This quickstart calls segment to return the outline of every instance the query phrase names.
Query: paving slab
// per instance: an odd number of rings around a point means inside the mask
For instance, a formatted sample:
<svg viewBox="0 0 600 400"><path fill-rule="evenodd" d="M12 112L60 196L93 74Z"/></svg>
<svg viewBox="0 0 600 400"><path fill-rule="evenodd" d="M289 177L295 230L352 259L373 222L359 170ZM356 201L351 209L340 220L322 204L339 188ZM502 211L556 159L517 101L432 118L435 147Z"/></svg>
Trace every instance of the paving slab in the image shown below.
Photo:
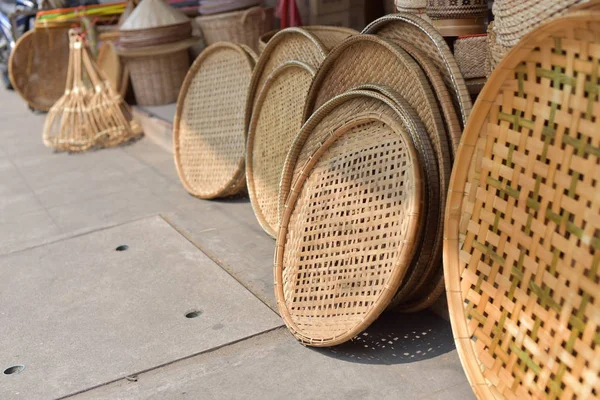
<svg viewBox="0 0 600 400"><path fill-rule="evenodd" d="M135 222L0 257L0 365L3 370L14 365L24 365L25 369L19 374L0 376L0 399L41 399L65 396L246 338L282 326L279 317L176 231L159 216ZM186 313L197 310L202 314L196 318L186 318ZM115 251L116 247L125 244L130 247L125 251Z"/></svg>
<svg viewBox="0 0 600 400"><path fill-rule="evenodd" d="M332 349L317 350L304 347L297 343L285 329L279 329L226 347L141 374L130 380L123 380L74 396L73 400L108 399L347 399L423 399L468 400L475 398L461 369L457 354L452 345L450 328L447 322L428 313L402 316L387 314L376 322L367 332L348 344Z"/></svg>

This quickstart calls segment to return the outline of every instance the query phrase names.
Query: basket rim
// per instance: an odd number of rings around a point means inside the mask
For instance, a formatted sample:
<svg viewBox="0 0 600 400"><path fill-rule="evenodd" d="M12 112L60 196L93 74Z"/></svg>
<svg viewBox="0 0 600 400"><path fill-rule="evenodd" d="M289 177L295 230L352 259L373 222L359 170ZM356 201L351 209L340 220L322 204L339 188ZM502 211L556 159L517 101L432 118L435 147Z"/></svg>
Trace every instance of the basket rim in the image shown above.
<svg viewBox="0 0 600 400"><path fill-rule="evenodd" d="M540 41L564 27L565 21L600 22L600 13L591 10L572 13L545 23L523 37L515 47L503 58L492 72L479 97L462 137L450 183L444 221L444 250L443 261L450 320L458 354L466 376L475 394L482 399L496 399L497 395L488 384L480 367L481 363L470 336L464 306L463 294L460 284L462 267L459 258L459 226L462 214L463 196L468 180L467 176L469 165L478 140L481 126L483 126L496 99L496 95L502 91L504 82L526 55L533 51Z"/></svg>
<svg viewBox="0 0 600 400"><path fill-rule="evenodd" d="M289 60L280 65L268 76L263 85L257 98L254 111L252 114L250 125L247 131L246 162L246 179L248 192L255 215L259 223L265 232L274 239L277 237L277 229L268 222L259 204L254 178L254 169L253 165L254 153L253 148L257 133L256 128L262 108L270 91L272 84L284 74L292 69L300 69L311 75L311 80L313 79L317 71L305 63L295 60Z"/></svg>
<svg viewBox="0 0 600 400"><path fill-rule="evenodd" d="M268 12L275 9L272 7L266 7L261 5L257 5L250 8L222 13L211 14L199 15L193 19L198 20L202 22L225 19L231 18L237 16L247 17L251 15L260 11L264 12Z"/></svg>
<svg viewBox="0 0 600 400"><path fill-rule="evenodd" d="M190 37L190 38L177 42L145 47L133 48L124 48L116 45L117 54L122 57L129 58L143 57L165 55L184 50L200 42L202 38L198 37Z"/></svg>
<svg viewBox="0 0 600 400"><path fill-rule="evenodd" d="M463 128L466 124L472 108L472 101L467 89L461 72L448 45L443 37L435 27L423 19L407 13L397 13L391 15L385 16L374 21L365 28L361 33L377 34L382 27L391 23L403 23L408 24L418 29L428 37L436 49L440 59L446 68L446 72L451 79L453 95L459 105Z"/></svg>
<svg viewBox="0 0 600 400"><path fill-rule="evenodd" d="M202 193L194 188L188 181L185 176L180 156L180 128L182 115L185 107L186 98L191 85L196 75L202 66L205 60L214 53L223 50L234 50L245 61L251 75L254 65L253 56L246 51L242 46L228 42L218 42L206 48L196 59L188 71L183 83L178 97L173 125L173 149L175 165L182 184L189 193L201 199L208 199L236 194L230 193L232 189L243 187L245 179L245 154L241 156L236 169L230 180L224 185L222 190L211 193Z"/></svg>
<svg viewBox="0 0 600 400"><path fill-rule="evenodd" d="M418 227L423 217L423 206L421 200L426 183L423 178L423 174L416 148L408 129L397 119L385 116L365 113L353 121L348 121L328 138L312 156L302 170L300 177L295 183L286 204L277 241L275 260L275 292L278 309L287 327L297 339L306 344L316 347L328 347L343 343L353 338L373 323L377 318L387 307L395 295L409 267L417 247ZM357 125L368 121L379 121L391 127L402 137L413 162L415 177L415 186L419 189L414 191L415 201L410 215L414 216L409 224L406 242L413 244L410 248L399 255L386 288L380 294L373 307L365 315L362 321L344 334L327 339L315 340L302 334L293 321L288 310L283 291L282 275L283 271L283 261L289 222L304 184L317 162L325 155L328 149L350 129ZM349 100L364 97L377 100L389 106L396 113L399 106L385 96L369 90L352 90L328 100L315 114L316 118L320 119L344 104Z"/></svg>
<svg viewBox="0 0 600 400"><path fill-rule="evenodd" d="M293 27L281 30L274 35L267 43L255 67L249 87L248 92L245 120L245 126L247 131L251 121L252 114L254 107L254 100L259 90L258 85L263 75L264 69L270 58L270 54L279 46L280 42L284 43L289 36L299 35L303 36L313 44L323 60L327 57L328 51L320 39L309 30L313 28L321 28L319 25L308 29ZM340 32L339 28L334 31Z"/></svg>

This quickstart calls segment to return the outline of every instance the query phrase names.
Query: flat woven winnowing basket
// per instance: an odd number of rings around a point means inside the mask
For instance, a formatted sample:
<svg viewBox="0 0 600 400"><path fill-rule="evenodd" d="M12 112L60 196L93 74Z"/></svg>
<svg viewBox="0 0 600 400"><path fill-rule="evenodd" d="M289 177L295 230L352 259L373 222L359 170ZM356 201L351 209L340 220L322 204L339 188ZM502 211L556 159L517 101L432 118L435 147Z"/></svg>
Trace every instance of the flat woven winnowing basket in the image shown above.
<svg viewBox="0 0 600 400"><path fill-rule="evenodd" d="M24 34L18 41L10 56L9 65L9 76L13 87L19 94L32 108L43 111L48 111L65 92L69 55L69 43L68 28L37 28Z"/></svg>
<svg viewBox="0 0 600 400"><path fill-rule="evenodd" d="M210 46L201 53L188 72L178 99L173 131L175 163L182 183L188 192L200 198L210 199L238 194L245 186L245 150L246 134L244 124L244 115L249 84L256 55L248 53L249 48L231 43L224 42Z"/></svg>
<svg viewBox="0 0 600 400"><path fill-rule="evenodd" d="M407 272L416 249L423 216L422 203L425 186L420 158L409 131L413 126L404 124L399 116L384 112L398 107L385 97L370 91L348 92L332 100L314 114L317 119L327 118L338 128L332 132L323 124L315 125L315 129L326 128L326 140L315 151L295 183L284 213L277 243L275 278L275 290L279 311L288 327L298 340L308 345L320 347L332 346L350 340L369 326L387 307L399 288Z"/></svg>
<svg viewBox="0 0 600 400"><path fill-rule="evenodd" d="M591 399L600 397L600 145L599 115L600 13L577 13L542 25L523 39L499 64L481 93L463 136L452 178L446 215L444 265L451 320L458 352L471 385L480 399Z"/></svg>
<svg viewBox="0 0 600 400"><path fill-rule="evenodd" d="M315 73L313 68L303 63L296 61L287 61L273 72L265 82L255 104L253 115L248 133L246 171L248 190L253 208L256 216L263 229L272 237L276 237L279 227L278 199L283 165L291 144L303 124L303 106Z"/></svg>
<svg viewBox="0 0 600 400"><path fill-rule="evenodd" d="M455 109L460 111L464 128L472 107L472 102L462 74L450 49L445 40L434 27L419 17L404 12L383 17L373 22L363 30L363 33L373 34L393 40L400 40L412 44L418 44L419 50L428 56L440 71L448 88L452 94Z"/></svg>

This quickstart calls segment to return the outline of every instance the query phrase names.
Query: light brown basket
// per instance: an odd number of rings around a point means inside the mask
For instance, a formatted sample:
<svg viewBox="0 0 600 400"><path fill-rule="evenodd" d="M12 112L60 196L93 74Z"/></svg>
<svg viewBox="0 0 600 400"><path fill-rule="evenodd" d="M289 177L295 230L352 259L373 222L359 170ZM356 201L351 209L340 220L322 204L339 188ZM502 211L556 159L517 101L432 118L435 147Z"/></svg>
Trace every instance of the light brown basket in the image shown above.
<svg viewBox="0 0 600 400"><path fill-rule="evenodd" d="M278 208L279 191L283 165L291 144L303 124L303 109L315 72L313 68L303 63L296 61L288 61L272 72L265 82L257 99L248 133L246 171L248 190L255 214L260 224L269 235L275 238L279 229L279 213Z"/></svg>
<svg viewBox="0 0 600 400"><path fill-rule="evenodd" d="M130 76L137 104L149 106L169 104L176 101L190 64L188 49L186 48L172 53L168 53L135 57L128 57L126 61Z"/></svg>
<svg viewBox="0 0 600 400"><path fill-rule="evenodd" d="M397 8L414 9L425 9L427 6L427 0L395 0L395 4Z"/></svg>
<svg viewBox="0 0 600 400"><path fill-rule="evenodd" d="M452 178L450 196L446 212L444 265L451 320L458 352L470 383L479 399L517 399L550 398L575 399L598 398L600 391L599 337L600 333L600 205L599 191L600 163L600 135L597 118L600 107L597 69L600 61L596 48L600 45L600 13L581 13L549 22L526 36L498 66L481 93L463 136Z"/></svg>
<svg viewBox="0 0 600 400"><path fill-rule="evenodd" d="M488 45L487 46L488 40L487 34L483 34L479 35L463 37L459 37L454 44L454 54L459 67L465 79L480 78L485 77L489 75L487 59Z"/></svg>
<svg viewBox="0 0 600 400"><path fill-rule="evenodd" d="M351 29L346 28L313 26L304 28L288 28L277 33L269 41L257 63L252 78L249 91L249 102L246 109L246 127L249 127L255 101L266 80L274 70L287 61L299 61L316 70L325 58L330 49L348 37L359 33Z"/></svg>
<svg viewBox="0 0 600 400"><path fill-rule="evenodd" d="M9 75L12 86L17 92L32 108L47 112L64 93L67 75L69 55L69 45L68 28L38 28L35 30L29 31L19 38L16 45L11 54L9 62Z"/></svg>
<svg viewBox="0 0 600 400"><path fill-rule="evenodd" d="M291 332L304 344L319 347L333 346L350 340L369 326L386 308L402 283L415 251L423 216L422 197L425 184L422 179L422 167L411 136L407 131L410 127L401 123L401 118L380 111L395 107L384 97L368 91L348 93L332 100L315 114L325 116L337 113L338 130L321 132L322 125L315 126L315 134L328 137L315 151L294 185L283 218L277 244L275 279L275 290L279 311ZM364 170L374 171L365 175Z"/></svg>
<svg viewBox="0 0 600 400"><path fill-rule="evenodd" d="M200 198L210 199L238 194L245 186L245 150L246 134L244 124L244 115L248 86L254 64L254 55L250 55L242 46L231 43L223 42L208 47L194 62L186 78L178 99L173 132L175 163L182 183L188 192Z"/></svg>
<svg viewBox="0 0 600 400"><path fill-rule="evenodd" d="M364 33L376 34L381 37L417 44L420 51L427 55L440 71L448 88L452 93L455 109L460 111L463 127L466 122L472 107L472 102L462 74L450 49L444 39L435 28L420 18L406 13L398 13L393 15L389 15L375 21L365 28Z"/></svg>
<svg viewBox="0 0 600 400"><path fill-rule="evenodd" d="M485 19L488 9L487 0L428 0L427 7L427 15L433 20L439 20L473 18L480 18Z"/></svg>
<svg viewBox="0 0 600 400"><path fill-rule="evenodd" d="M200 16L195 19L201 29L207 46L222 41L227 41L246 45L258 52L259 38L265 33L273 29L274 19L274 8L254 7L245 10L228 13L205 16Z"/></svg>

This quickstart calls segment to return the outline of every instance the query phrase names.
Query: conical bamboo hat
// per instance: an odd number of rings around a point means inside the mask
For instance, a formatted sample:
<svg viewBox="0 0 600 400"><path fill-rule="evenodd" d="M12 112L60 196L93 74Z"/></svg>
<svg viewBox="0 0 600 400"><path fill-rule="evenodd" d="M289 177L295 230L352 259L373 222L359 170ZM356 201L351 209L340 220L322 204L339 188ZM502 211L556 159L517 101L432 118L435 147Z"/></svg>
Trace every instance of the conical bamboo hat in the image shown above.
<svg viewBox="0 0 600 400"><path fill-rule="evenodd" d="M185 23L189 23L189 19L186 15L170 6L163 0L142 0L138 5L131 13L120 28L121 31L132 31L143 30Z"/></svg>

